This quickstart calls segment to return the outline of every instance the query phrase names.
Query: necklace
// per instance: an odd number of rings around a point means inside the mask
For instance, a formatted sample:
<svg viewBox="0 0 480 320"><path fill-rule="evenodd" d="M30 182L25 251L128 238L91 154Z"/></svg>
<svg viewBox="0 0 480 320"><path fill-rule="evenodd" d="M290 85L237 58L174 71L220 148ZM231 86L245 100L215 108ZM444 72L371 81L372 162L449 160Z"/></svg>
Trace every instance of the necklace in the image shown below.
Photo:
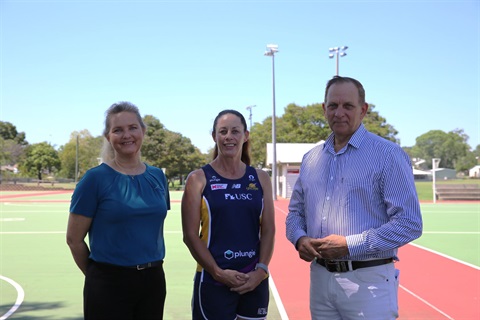
<svg viewBox="0 0 480 320"><path fill-rule="evenodd" d="M143 163L141 163L134 166L136 167L130 168L129 168L122 166L118 163L116 159L113 159L113 162L115 166L117 171L124 174L128 176L133 180L135 179L135 176L140 174L143 173L144 169L144 167Z"/></svg>

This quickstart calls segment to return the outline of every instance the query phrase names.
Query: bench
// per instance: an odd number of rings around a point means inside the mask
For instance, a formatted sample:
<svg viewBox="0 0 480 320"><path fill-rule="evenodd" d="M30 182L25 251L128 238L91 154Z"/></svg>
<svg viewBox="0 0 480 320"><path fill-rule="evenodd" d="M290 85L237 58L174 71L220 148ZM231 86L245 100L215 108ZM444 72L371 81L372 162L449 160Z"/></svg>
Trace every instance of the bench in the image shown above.
<svg viewBox="0 0 480 320"><path fill-rule="evenodd" d="M480 185L476 184L436 184L436 198L439 200L480 200Z"/></svg>
<svg viewBox="0 0 480 320"><path fill-rule="evenodd" d="M32 182L37 183L37 186L40 186L40 184L45 183L50 183L53 187L55 183L58 183L58 181L50 180L32 180Z"/></svg>

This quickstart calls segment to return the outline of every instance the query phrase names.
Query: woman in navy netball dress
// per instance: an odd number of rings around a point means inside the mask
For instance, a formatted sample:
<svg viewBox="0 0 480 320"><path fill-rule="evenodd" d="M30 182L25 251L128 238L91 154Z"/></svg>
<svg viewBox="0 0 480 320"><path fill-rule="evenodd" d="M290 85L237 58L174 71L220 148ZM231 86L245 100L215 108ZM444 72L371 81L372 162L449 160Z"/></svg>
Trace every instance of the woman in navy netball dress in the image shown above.
<svg viewBox="0 0 480 320"><path fill-rule="evenodd" d="M274 210L270 177L265 171L250 166L249 137L245 119L237 110L224 110L217 115L213 125L212 136L216 144L213 161L201 168L192 172L187 179L185 190L182 201L182 220L184 241L198 264L195 276L192 303L192 319L224 320L229 319L266 319L269 301L268 266L273 253L275 228L274 221Z"/></svg>

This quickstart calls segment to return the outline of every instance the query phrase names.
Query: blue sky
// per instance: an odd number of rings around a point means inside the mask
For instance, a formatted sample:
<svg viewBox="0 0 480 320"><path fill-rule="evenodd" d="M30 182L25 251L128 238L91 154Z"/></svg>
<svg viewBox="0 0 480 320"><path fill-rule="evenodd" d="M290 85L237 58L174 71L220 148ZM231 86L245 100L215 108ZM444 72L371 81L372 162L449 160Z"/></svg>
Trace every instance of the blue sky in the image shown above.
<svg viewBox="0 0 480 320"><path fill-rule="evenodd" d="M257 105L252 110L253 122L261 122L272 113L272 59L263 55L268 43L278 44L280 50L275 57L276 91L276 114L280 117L289 103L304 105L323 102L325 84L335 73L335 59L328 59L328 48L348 45L347 56L340 58L340 75L355 77L365 85L367 101L397 130L402 146L413 146L417 137L431 130L451 131L458 128L465 131L473 148L480 144L480 1L244 1L41 1L22 1L0 0L0 120L10 122L25 133L29 143L48 142L58 147L69 141L71 132L87 129L94 137L102 133L105 110L116 101L127 100L137 104L143 116L149 114L158 118L166 128L186 136L205 153L213 144L210 134L214 117L223 109L236 109L249 118L248 105Z"/></svg>

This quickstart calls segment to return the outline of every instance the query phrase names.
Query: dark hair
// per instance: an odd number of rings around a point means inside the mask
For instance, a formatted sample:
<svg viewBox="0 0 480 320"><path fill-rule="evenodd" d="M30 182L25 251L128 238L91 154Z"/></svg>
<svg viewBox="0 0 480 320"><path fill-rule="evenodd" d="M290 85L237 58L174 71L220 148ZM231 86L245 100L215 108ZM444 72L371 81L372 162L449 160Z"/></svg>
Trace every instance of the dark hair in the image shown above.
<svg viewBox="0 0 480 320"><path fill-rule="evenodd" d="M232 114L240 118L241 122L244 127L244 131L248 130L247 129L247 126L246 121L243 115L239 112L235 110L229 109L220 112L216 117L213 123L212 136L215 137L218 120L221 116L228 114ZM248 165L250 165L251 160L250 153L250 144L248 139L247 141L243 143L242 150L241 161ZM218 147L216 144L214 150L213 159L215 159L218 155Z"/></svg>
<svg viewBox="0 0 480 320"><path fill-rule="evenodd" d="M324 103L326 103L328 91L330 87L334 84L339 83L353 83L356 87L358 89L359 99L360 104L364 105L365 101L365 91L363 85L357 80L353 78L347 77L335 76L330 80L329 80L326 86L325 92Z"/></svg>
<svg viewBox="0 0 480 320"><path fill-rule="evenodd" d="M110 123L111 118L115 115L122 112L129 112L135 114L140 125L142 129L146 129L146 126L141 117L138 107L133 104L133 103L125 101L121 101L113 104L109 107L105 113L105 124L103 132L104 140L101 155L102 161L105 162L113 159L114 153L113 149L109 143L106 138L111 128Z"/></svg>

